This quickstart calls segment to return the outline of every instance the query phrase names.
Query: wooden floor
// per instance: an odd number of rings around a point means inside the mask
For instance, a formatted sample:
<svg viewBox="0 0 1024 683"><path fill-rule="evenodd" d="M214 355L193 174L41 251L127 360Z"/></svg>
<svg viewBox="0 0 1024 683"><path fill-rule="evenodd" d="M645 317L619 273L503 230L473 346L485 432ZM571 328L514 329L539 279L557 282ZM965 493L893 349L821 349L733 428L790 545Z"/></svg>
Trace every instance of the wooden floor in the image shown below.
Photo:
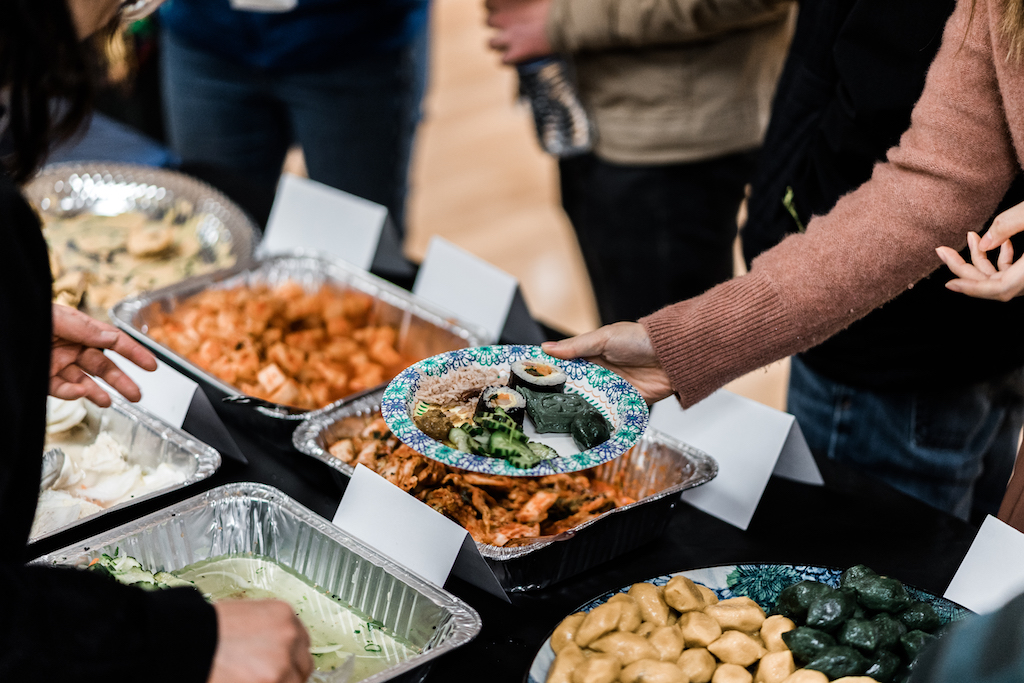
<svg viewBox="0 0 1024 683"><path fill-rule="evenodd" d="M598 320L589 282L572 230L559 205L556 164L538 148L528 108L516 101L515 71L501 65L497 55L486 48L489 31L484 25L483 0L436 0L432 3L431 68L424 120L416 142L412 170L407 254L415 260L421 260L431 237L438 234L517 277L531 311L539 319L569 334L595 329ZM788 360L742 377L728 388L780 409L784 406Z"/></svg>

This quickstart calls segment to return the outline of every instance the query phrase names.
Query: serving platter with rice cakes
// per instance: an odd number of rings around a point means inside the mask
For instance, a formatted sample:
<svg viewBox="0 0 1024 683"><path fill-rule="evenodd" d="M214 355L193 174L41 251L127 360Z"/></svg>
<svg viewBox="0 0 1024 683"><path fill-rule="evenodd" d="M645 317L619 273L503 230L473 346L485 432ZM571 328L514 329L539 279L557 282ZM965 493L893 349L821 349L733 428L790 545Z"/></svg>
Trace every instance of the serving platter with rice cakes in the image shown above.
<svg viewBox="0 0 1024 683"><path fill-rule="evenodd" d="M647 404L634 386L610 370L582 359L560 360L543 353L539 346L496 345L455 350L420 361L399 374L382 394L381 415L399 441L420 454L453 467L491 475L518 476L539 476L587 470L622 455L641 439L650 419Z"/></svg>

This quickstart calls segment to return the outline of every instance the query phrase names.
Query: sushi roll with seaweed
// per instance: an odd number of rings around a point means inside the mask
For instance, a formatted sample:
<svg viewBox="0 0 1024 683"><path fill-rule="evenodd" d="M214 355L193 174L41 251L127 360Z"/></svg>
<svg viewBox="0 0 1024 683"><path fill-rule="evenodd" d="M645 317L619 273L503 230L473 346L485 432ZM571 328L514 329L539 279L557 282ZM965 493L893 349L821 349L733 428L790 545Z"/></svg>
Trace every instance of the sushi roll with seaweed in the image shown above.
<svg viewBox="0 0 1024 683"><path fill-rule="evenodd" d="M524 387L536 392L545 393L562 393L567 380L566 374L553 364L531 359L524 359L511 363L510 371L509 386L513 388Z"/></svg>
<svg viewBox="0 0 1024 683"><path fill-rule="evenodd" d="M484 388L478 401L475 413L476 417L485 413L492 413L497 408L501 408L518 426L522 427L526 413L527 400L522 393L507 386L493 385Z"/></svg>

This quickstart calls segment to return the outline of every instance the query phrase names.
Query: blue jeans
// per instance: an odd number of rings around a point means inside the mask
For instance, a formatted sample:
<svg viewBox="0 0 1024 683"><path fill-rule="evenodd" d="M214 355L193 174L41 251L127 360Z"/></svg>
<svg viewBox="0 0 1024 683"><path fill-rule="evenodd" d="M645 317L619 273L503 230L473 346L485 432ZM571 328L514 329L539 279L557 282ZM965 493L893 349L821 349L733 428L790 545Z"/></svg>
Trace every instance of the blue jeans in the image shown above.
<svg viewBox="0 0 1024 683"><path fill-rule="evenodd" d="M964 519L978 520L985 514L996 514L1013 468L1020 430L1024 421L1024 367L997 378L955 391L878 393L835 383L812 370L795 355L792 360L787 410L795 416L813 452L864 470L899 490Z"/></svg>
<svg viewBox="0 0 1024 683"><path fill-rule="evenodd" d="M421 103L426 84L427 36L425 29L409 47L394 52L369 55L321 70L292 72L265 71L233 63L176 40L168 31L162 36L162 83L169 140L173 150L186 164L209 164L227 168L263 182L276 181L289 146L296 142L302 145L310 178L388 207L396 226L404 233L404 208L408 185L408 170L415 129L421 117Z"/></svg>

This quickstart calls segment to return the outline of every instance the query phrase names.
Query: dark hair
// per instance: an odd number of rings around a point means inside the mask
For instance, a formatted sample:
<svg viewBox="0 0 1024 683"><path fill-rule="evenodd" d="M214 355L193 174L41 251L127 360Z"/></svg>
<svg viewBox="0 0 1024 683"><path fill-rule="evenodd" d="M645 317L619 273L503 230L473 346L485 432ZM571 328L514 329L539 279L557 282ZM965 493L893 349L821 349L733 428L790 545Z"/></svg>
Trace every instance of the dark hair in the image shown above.
<svg viewBox="0 0 1024 683"><path fill-rule="evenodd" d="M3 170L18 183L28 180L43 163L51 146L72 136L89 113L93 97L93 63L88 46L79 41L65 0L4 0L5 7L0 25L0 92L9 92L7 138L9 153L0 159Z"/></svg>

